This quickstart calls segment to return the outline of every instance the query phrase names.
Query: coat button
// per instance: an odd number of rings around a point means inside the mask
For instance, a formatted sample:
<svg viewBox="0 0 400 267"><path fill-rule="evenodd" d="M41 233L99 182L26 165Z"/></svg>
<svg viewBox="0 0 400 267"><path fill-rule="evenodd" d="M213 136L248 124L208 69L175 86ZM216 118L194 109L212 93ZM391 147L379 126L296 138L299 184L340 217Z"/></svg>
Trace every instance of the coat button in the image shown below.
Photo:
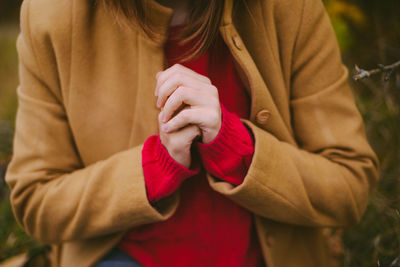
<svg viewBox="0 0 400 267"><path fill-rule="evenodd" d="M267 236L266 238L266 242L269 247L273 246L275 242L275 238L271 236Z"/></svg>
<svg viewBox="0 0 400 267"><path fill-rule="evenodd" d="M271 112L270 111L266 109L263 109L259 111L256 115L256 119L257 123L262 124L266 124L269 120L271 116Z"/></svg>
<svg viewBox="0 0 400 267"><path fill-rule="evenodd" d="M234 44L238 50L242 50L243 49L243 45L242 41L239 36L235 34L235 35L232 36L232 39Z"/></svg>

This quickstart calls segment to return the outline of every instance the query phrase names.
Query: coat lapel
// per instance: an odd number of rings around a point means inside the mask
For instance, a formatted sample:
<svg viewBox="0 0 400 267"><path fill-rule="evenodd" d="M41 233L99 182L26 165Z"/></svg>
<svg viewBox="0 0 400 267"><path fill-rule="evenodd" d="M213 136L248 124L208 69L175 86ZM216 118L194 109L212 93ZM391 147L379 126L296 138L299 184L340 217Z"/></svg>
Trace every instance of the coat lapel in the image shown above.
<svg viewBox="0 0 400 267"><path fill-rule="evenodd" d="M248 85L251 98L251 107L250 120L257 124L256 117L259 112L266 109L271 113L271 118L268 123L259 125L261 127L276 136L282 141L288 142L292 144L296 143L290 131L286 125L273 99L269 90L252 58L247 50L236 29L232 23L220 27L220 30L222 37L229 48L240 70L245 75L240 75L247 80L243 82ZM237 45L240 41L241 48Z"/></svg>
<svg viewBox="0 0 400 267"><path fill-rule="evenodd" d="M160 111L156 106L156 98L154 94L156 83L156 79L155 77L157 72L163 70L164 60L164 56L162 47L156 45L143 38L138 38L137 43L138 50L137 67L137 74L135 103L135 110L133 111L132 126L129 141L129 147L137 145L145 141L148 136L158 133L158 115Z"/></svg>

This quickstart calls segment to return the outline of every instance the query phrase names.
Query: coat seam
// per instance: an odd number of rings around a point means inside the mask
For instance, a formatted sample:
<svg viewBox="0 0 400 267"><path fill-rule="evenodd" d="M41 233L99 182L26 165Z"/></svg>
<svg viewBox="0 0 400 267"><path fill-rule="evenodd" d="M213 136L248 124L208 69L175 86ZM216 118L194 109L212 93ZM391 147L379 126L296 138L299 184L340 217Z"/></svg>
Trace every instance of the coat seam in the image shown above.
<svg viewBox="0 0 400 267"><path fill-rule="evenodd" d="M265 15L265 11L261 4L261 1L259 1L259 3L263 20L263 29L268 39L269 35L269 32L266 27L267 25L266 20L267 22ZM267 45L270 52L273 56L274 62L275 60L274 64L278 65L276 66L281 66L280 60L274 52L271 46L271 43L269 42L267 42ZM258 67L257 68L258 70ZM280 67L279 68L280 70Z"/></svg>
<svg viewBox="0 0 400 267"><path fill-rule="evenodd" d="M66 95L68 96L67 103L63 103L66 108L67 111L69 109L70 101L70 97L72 81L72 55L73 43L72 45L73 37L73 31L74 27L73 23L74 19L74 14L73 9L74 11L75 2L74 0L70 0L72 1L70 11L70 17L69 15L70 21L70 26L69 39L70 37L69 44L69 72L68 83L66 87L66 91L67 89L68 91Z"/></svg>
<svg viewBox="0 0 400 267"><path fill-rule="evenodd" d="M31 0L27 0L26 13L26 28L27 32L26 33L31 49L33 57L34 64L37 68L39 73L38 74L36 78L38 79L49 92L54 99L54 102L61 106L63 108L63 112L66 113L66 110L63 102L51 89L51 88L44 78L45 76L41 66L37 51L37 50L34 39L32 36L31 25ZM60 90L60 97L62 98L61 88L59 79L58 81L58 85ZM20 28L24 28L23 24ZM53 53L54 58L57 57ZM25 15L20 15L23 16Z"/></svg>
<svg viewBox="0 0 400 267"><path fill-rule="evenodd" d="M300 15L300 18L297 29L296 34L295 40L293 46L293 54L291 58L291 70L290 72L292 77L293 73L293 69L295 57L296 52L298 43L299 41L300 32L303 24L304 19L304 15L305 11L306 0L303 0L302 7Z"/></svg>
<svg viewBox="0 0 400 267"><path fill-rule="evenodd" d="M264 184L258 180L252 175L249 174L248 176L250 177L259 184L271 192L278 196L290 205L293 209L297 213L302 217L308 220L314 221L315 220L311 217L306 216L301 213L298 209L295 204L290 201L279 193L268 186ZM261 170L254 166L253 165L253 169L256 169L257 171L261 171Z"/></svg>
<svg viewBox="0 0 400 267"><path fill-rule="evenodd" d="M28 32L27 33L29 37L29 41L31 44L32 49L32 53L34 58L35 65L36 65L39 71L40 78L42 81L43 73L38 60L36 49L32 36L31 31L31 23L30 25L31 17L30 11L31 7L31 0L28 0L27 3L27 11L26 9L27 15L26 13L27 20L26 24L27 23L26 27ZM49 86L43 81L47 88Z"/></svg>

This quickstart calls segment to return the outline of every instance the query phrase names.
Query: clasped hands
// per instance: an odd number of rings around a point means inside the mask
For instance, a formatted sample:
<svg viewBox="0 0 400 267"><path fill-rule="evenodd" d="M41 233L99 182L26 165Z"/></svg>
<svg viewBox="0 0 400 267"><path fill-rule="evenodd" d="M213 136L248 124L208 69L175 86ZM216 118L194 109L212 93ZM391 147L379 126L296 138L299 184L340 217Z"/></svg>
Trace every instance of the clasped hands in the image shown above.
<svg viewBox="0 0 400 267"><path fill-rule="evenodd" d="M213 141L218 134L222 124L221 117L221 110L219 100L218 91L216 87L212 85L210 79L191 70L179 64L176 64L162 72L158 72L156 76L157 82L155 92L157 99L157 105L161 110L158 117L160 137L161 142L173 159L186 168L189 168L191 163L191 146L195 139L200 138L203 143L209 143Z"/></svg>

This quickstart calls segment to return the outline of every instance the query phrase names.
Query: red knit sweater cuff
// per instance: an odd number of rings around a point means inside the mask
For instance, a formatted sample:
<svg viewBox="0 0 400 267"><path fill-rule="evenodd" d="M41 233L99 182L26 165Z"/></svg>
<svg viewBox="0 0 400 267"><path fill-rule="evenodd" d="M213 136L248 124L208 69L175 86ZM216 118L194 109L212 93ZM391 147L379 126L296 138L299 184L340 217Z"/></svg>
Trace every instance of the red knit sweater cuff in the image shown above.
<svg viewBox="0 0 400 267"><path fill-rule="evenodd" d="M149 137L144 144L142 151L142 165L146 187L148 200L152 203L170 195L177 190L182 182L186 179L199 173L201 168L200 162L193 159L191 169L188 169L175 161L169 154L166 148L162 144L158 135L154 135Z"/></svg>
<svg viewBox="0 0 400 267"><path fill-rule="evenodd" d="M228 111L221 104L222 116L222 123L221 128L216 138L211 142L207 144L202 143L198 143L197 146L204 168L210 173L216 177L236 185L241 184L246 175L251 162L254 151L253 141L249 132L237 115Z"/></svg>

